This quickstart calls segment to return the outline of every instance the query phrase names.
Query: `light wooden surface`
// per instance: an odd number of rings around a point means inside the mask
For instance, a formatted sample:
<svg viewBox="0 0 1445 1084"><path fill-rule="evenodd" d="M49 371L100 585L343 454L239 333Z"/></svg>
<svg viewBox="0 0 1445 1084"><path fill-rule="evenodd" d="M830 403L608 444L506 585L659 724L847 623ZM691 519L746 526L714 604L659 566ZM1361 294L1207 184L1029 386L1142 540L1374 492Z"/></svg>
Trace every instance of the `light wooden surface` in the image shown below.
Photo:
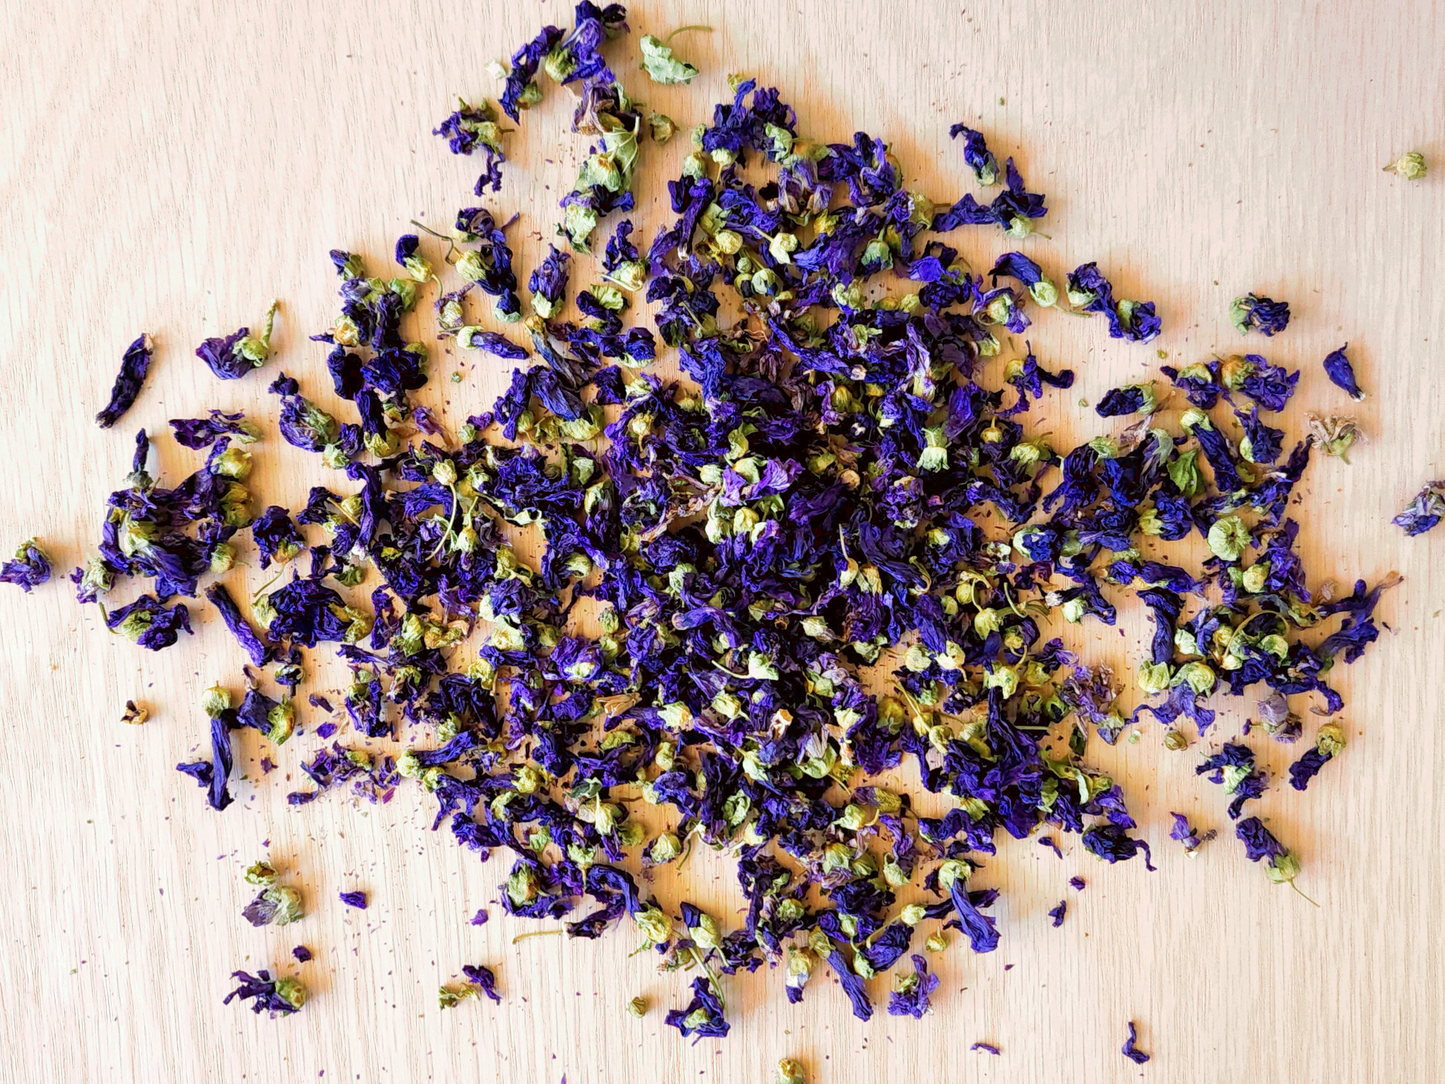
<svg viewBox="0 0 1445 1084"><path fill-rule="evenodd" d="M733 1036L689 1046L661 1023L664 1009L684 1002L682 975L656 975L624 929L592 944L530 939L494 903L504 861L482 866L429 826L431 803L408 791L383 810L332 796L298 812L283 803L314 734L275 752L243 739L240 766L255 780L263 750L282 764L219 816L172 766L204 743L199 692L218 677L238 689L241 655L218 622L158 656L111 636L59 578L29 597L0 586L0 710L9 746L0 800L0 1080L274 1081L765 1082L779 1055L803 1058L813 1081L1412 1081L1438 1080L1444 996L1440 777L1445 534L1406 541L1387 520L1423 480L1445 473L1445 293L1439 257L1445 250L1445 21L1432 3L1047 4L678 2L635 6L632 37L701 21L718 29L678 43L706 72L690 90L627 83L685 125L704 119L734 70L780 86L808 136L838 140L861 128L890 138L910 180L943 201L965 189L948 124L966 118L1050 197L1051 215L1025 249L1057 272L1095 258L1127 296L1156 299L1167 330L1150 348L1109 342L1098 323L1045 316L1032 334L1042 359L1080 370L1076 392L1047 401L1060 437L1097 432L1098 420L1073 404L1158 365L1154 345L1187 362L1239 346L1225 310L1250 288L1291 301L1295 320L1283 337L1249 344L1305 370L1288 429L1299 435L1306 412L1351 406L1321 375L1319 358L1346 339L1371 397L1356 410L1369 439L1348 465L1319 458L1298 507L1312 580L1405 575L1380 611L1392 631L1342 678L1351 746L1306 796L1276 784L1259 807L1306 865L1300 883L1321 908L1267 882L1227 838L1188 861L1167 838L1167 809L1228 831L1221 794L1192 775L1198 752L1165 753L1156 730L1091 759L1118 773L1161 867L1103 867L1074 844L1062 862L1033 842L1005 844L980 879L1001 888L1002 948L987 958L950 950L931 1018L856 1023L838 986L821 973L795 1009L769 971L729 983ZM67 570L98 534L102 499L126 474L134 429L221 405L275 418L262 375L223 386L191 354L199 339L257 319L280 296L279 367L329 405L322 349L305 338L330 323L333 245L382 261L413 215L441 225L467 198L476 169L429 134L457 96L495 96L484 62L507 54L545 21L570 25L570 7L496 2L4 3L0 29L0 433L0 546L38 533ZM516 142L497 207L522 213L521 233L549 234L581 145L566 129L567 94L552 92ZM301 971L314 996L302 1015L275 1022L221 1003L232 968L282 965L298 941L317 953ZM284 932L245 925L239 870L268 850L305 888L312 915ZM124 345L145 329L159 344L152 378L137 408L111 433L94 427ZM256 448L261 499L295 506L322 471L311 458L271 438ZM699 856L657 892L730 910L738 898L730 863ZM440 379L422 397L461 414L487 405L505 377L500 365L465 357L459 386ZM507 1000L439 1012L434 991L466 962L493 965ZM643 221L652 223L684 148L675 143L643 165ZM1093 658L1120 658L1146 634L1140 622L1078 641ZM1409 185L1379 167L1410 147L1431 158L1431 177ZM1130 1017L1155 1060L1140 1070L1118 1054ZM958 234L976 268L1002 250L996 234ZM177 480L198 458L162 438L162 471ZM119 722L127 697L147 701L154 717L138 729ZM343 909L337 891L368 888L370 910ZM622 1011L636 993L656 1006L642 1023ZM1043 911L1067 894L1068 921L1053 930ZM1243 714L1229 703L1221 734L1235 733ZM966 1050L980 1039L1002 1047L998 1059ZM480 930L467 921L484 904L494 917Z"/></svg>

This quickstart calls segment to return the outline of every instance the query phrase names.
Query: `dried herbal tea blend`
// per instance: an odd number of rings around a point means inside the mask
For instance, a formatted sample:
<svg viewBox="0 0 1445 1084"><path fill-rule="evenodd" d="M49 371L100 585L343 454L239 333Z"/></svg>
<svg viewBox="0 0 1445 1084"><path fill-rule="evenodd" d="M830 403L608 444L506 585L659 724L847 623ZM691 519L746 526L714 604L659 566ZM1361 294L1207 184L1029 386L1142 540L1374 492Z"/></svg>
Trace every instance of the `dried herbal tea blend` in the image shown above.
<svg viewBox="0 0 1445 1084"><path fill-rule="evenodd" d="M1103 317L1110 337L1143 345L1164 331L1154 302L1125 299L1094 261L1063 271L1017 249L1048 214L1047 200L972 127L951 127L965 179L992 194L940 203L907 188L885 141L865 132L837 144L810 140L777 90L737 76L667 187L670 217L649 239L630 220L649 155L676 127L630 94L617 77L626 10L580 3L571 29L547 26L496 69L499 101L463 100L435 131L455 154L482 156L474 198L500 193L509 137L553 83L574 92L573 129L591 140L545 256L521 284L505 200L459 208L449 230L402 234L377 275L359 253L332 251L338 310L315 336L325 364L271 375L281 437L318 457L318 483L300 508L254 503L246 484L260 424L221 409L170 426L205 462L171 490L148 470L149 439L141 431L131 473L107 501L98 552L71 575L83 603L133 584L145 593L104 611L107 627L157 651L192 631L187 600L204 594L250 660L241 701L220 685L205 697L211 755L182 766L218 812L230 804L235 742L254 729L278 746L298 731L298 710L334 711L320 690L298 705L310 652L326 644L351 670L338 710L299 761L312 786L287 795L299 807L338 787L383 803L406 783L437 803L434 825L480 858L507 855L500 907L588 940L617 925L666 969L692 973L665 1021L692 1039L726 1036L728 975L770 966L791 1003L826 966L864 1021L884 989L890 1015L923 1016L940 982L924 951L995 951L1002 937L980 874L1002 835L1059 846L1070 835L1100 861L1153 860L1117 782L1087 762L1088 745L1156 721L1165 747L1190 754L1272 882L1294 882L1300 863L1246 807L1272 784L1250 745L1220 735L1217 696L1248 697L1249 734L1311 746L1288 771L1301 792L1345 746L1339 722L1303 723L1344 709L1332 677L1379 637L1375 613L1389 577L1340 597L1311 590L1288 505L1318 443L1342 457L1355 438L1354 422L1330 417L1294 443L1277 427L1302 375L1253 352L1196 360L1110 391L1093 407L1112 429L1070 448L1055 445L1046 413L1068 410L1073 371L1035 353L1027 329L1049 309ZM735 923L652 893L650 873L701 846L730 855L747 908ZM1062 625L1114 624L1128 592L1148 608L1153 636L1131 675L1145 702L1126 713L1119 676L1068 649ZM475 351L513 368L508 389L485 411L440 418L414 397L437 378L437 352ZM269 360L274 302L261 332L207 339L196 353L220 378L239 378ZM1248 292L1229 308L1238 331L1276 337L1289 325L1289 304ZM232 993L275 1015L299 1009L305 989L261 970ZM640 63L651 83L688 83L699 71L648 34ZM245 914L252 923L290 922L302 905L272 874ZM500 996L489 968L466 965L439 1004ZM1439 522L1444 490L1433 482L1396 521L1412 535ZM4 566L9 582L42 583L50 566L34 547ZM248 530L262 579L199 584L233 569ZM118 419L146 373L129 352L111 409ZM1213 837L1176 812L1170 836L1191 854ZM1361 397L1343 347L1324 361L1329 380ZM334 417L306 395L328 382L347 407ZM975 274L956 244L1002 249ZM430 289L440 347L418 337ZM933 796L926 815L900 779ZM1123 1054L1143 1064L1131 1022ZM628 316L655 305L651 328Z"/></svg>

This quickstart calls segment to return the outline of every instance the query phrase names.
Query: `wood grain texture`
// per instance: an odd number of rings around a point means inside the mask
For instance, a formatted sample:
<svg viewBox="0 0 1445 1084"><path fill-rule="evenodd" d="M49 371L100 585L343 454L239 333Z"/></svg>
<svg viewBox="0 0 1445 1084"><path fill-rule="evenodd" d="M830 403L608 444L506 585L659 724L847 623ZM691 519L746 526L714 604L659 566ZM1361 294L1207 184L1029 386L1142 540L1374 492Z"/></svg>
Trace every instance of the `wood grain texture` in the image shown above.
<svg viewBox="0 0 1445 1084"><path fill-rule="evenodd" d="M219 816L173 767L204 740L199 693L218 677L239 688L240 652L214 619L181 647L154 656L110 635L59 579L28 596L0 587L0 710L13 748L0 795L0 1080L276 1080L767 1081L779 1055L802 1057L814 1082L1362 1080L1378 1084L1437 1079L1444 998L1441 708L1445 578L1435 567L1445 536L1406 540L1387 521L1424 479L1445 474L1445 295L1439 257L1445 250L1445 18L1430 1L1136 5L647 1L633 8L634 35L707 22L681 49L706 72L690 90L628 84L685 125L703 120L735 70L778 84L807 134L836 141L861 128L888 137L912 184L950 201L964 186L947 125L966 118L1051 198L1046 231L1023 248L1057 272L1095 258L1127 296L1156 298L1167 330L1147 349L1108 341L1098 323L1046 316L1030 333L1042 359L1079 369L1077 389L1046 404L1060 441L1101 428L1076 402L1157 366L1153 345L1186 362L1238 347L1228 300L1251 288L1292 302L1295 323L1265 351L1304 369L1291 435L1307 413L1351 406L1323 379L1318 359L1346 339L1371 397L1355 410L1369 439L1348 465L1317 461L1297 512L1313 578L1405 575L1381 610L1391 629L1376 650L1342 676L1351 746L1306 796L1275 786L1259 807L1306 865L1300 883L1321 908L1268 884L1227 839L1187 862L1166 838L1170 808L1227 830L1220 793L1194 779L1195 755L1164 752L1156 731L1091 757L1120 778L1161 866L1105 868L1074 845L1062 862L1032 841L1005 844L980 878L1003 889L997 954L946 953L935 1013L922 1022L853 1021L839 987L821 974L796 1008L767 971L729 983L733 1037L687 1045L662 1025L663 1009L683 1002L683 976L657 974L625 929L592 944L530 939L493 904L504 862L482 866L430 827L429 803L408 792L383 809L337 799L288 809L308 734L279 752L243 742L241 801ZM127 472L133 431L220 405L275 417L263 376L220 386L191 354L200 339L258 319L272 296L283 299L276 362L328 406L322 349L305 337L329 325L334 279L325 252L340 245L382 262L412 216L443 224L466 200L476 169L429 134L457 96L494 95L484 64L571 11L557 3L166 3L2 0L0 136L0 415L6 459L0 546L36 533L68 569L98 533L103 497ZM518 137L498 206L521 213L521 267L530 267L580 153L565 94L552 93ZM296 942L318 954L302 971L315 997L300 1017L273 1022L221 1003L232 967L286 966ZM239 870L268 848L298 875L313 913L284 932L246 926ZM145 329L158 341L157 363L140 403L114 432L94 427L124 345ZM271 439L258 446L254 487L264 501L295 505L324 473L312 458ZM491 403L505 372L471 356L447 360L425 398L459 417ZM728 860L701 855L656 891L731 912L738 898ZM495 966L507 1000L438 1012L436 985L474 962ZM644 166L641 221L654 223L685 146L671 145ZM1148 634L1136 619L1120 633L1077 638L1091 657L1120 660ZM1379 167L1412 146L1431 158L1431 176L1409 185ZM1140 1070L1118 1055L1130 1017L1155 1060ZM1003 250L996 234L958 234L975 268ZM162 439L161 469L178 479L197 459ZM126 698L144 699L154 716L140 728L119 722ZM368 888L369 911L341 908L337 891ZM639 993L657 1006L641 1023L622 1010ZM1067 894L1069 919L1054 930L1043 912ZM1239 704L1226 704L1223 734L1243 722ZM966 1050L977 1039L1003 1048L998 1059ZM269 750L282 767L262 778L256 761ZM339 675L318 664L317 685L334 688ZM1278 773L1289 750L1266 751Z"/></svg>

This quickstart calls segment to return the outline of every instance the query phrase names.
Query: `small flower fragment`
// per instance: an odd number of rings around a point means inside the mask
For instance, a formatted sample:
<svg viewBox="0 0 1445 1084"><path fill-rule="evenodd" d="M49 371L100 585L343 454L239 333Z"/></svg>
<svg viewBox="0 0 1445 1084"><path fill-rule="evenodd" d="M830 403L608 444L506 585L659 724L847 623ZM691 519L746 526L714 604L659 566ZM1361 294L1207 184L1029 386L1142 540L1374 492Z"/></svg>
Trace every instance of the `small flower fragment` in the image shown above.
<svg viewBox="0 0 1445 1084"><path fill-rule="evenodd" d="M267 925L287 925L305 917L300 893L292 887L272 884L263 889L242 911L242 915L252 926L259 927Z"/></svg>
<svg viewBox="0 0 1445 1084"><path fill-rule="evenodd" d="M297 945L292 949L292 954L297 961L303 963L308 962L314 958L312 951L306 945Z"/></svg>
<svg viewBox="0 0 1445 1084"><path fill-rule="evenodd" d="M0 582L16 585L28 594L34 587L46 583L52 576L52 566L48 556L35 539L31 538L22 543L17 549L13 558L0 565Z"/></svg>
<svg viewBox="0 0 1445 1084"><path fill-rule="evenodd" d="M689 84L699 73L699 69L693 65L675 57L669 43L678 34L691 30L702 30L711 31L711 27L699 26L681 27L670 33L666 39L659 39L652 35L644 35L639 40L642 57L642 68L653 82L662 85Z"/></svg>
<svg viewBox="0 0 1445 1084"><path fill-rule="evenodd" d="M96 422L102 428L109 428L127 412L137 399L147 375L153 350L153 343L148 334L142 334L131 343L124 352L120 369L113 385L109 402L105 408L96 415Z"/></svg>
<svg viewBox="0 0 1445 1084"><path fill-rule="evenodd" d="M937 975L930 973L926 958L918 954L912 954L910 960L914 969L912 973L899 973L895 976L888 1004L888 1014L896 1016L910 1016L919 1020L930 1010L930 997L941 981Z"/></svg>
<svg viewBox="0 0 1445 1084"><path fill-rule="evenodd" d="M1269 338L1286 328L1290 317L1289 304L1251 293L1234 299L1230 307L1230 319L1241 335L1254 328Z"/></svg>
<svg viewBox="0 0 1445 1084"><path fill-rule="evenodd" d="M1382 169L1386 172L1393 172L1407 180L1416 180L1421 179L1426 175L1427 167L1423 154L1418 151L1408 151Z"/></svg>
<svg viewBox="0 0 1445 1084"><path fill-rule="evenodd" d="M1361 438L1357 424L1354 419L1331 415L1323 418L1311 412L1307 419L1310 432L1329 455L1339 458L1348 465L1348 451Z"/></svg>
<svg viewBox="0 0 1445 1084"><path fill-rule="evenodd" d="M129 725L141 725L149 718L149 710L143 705L139 705L133 700L127 700L121 721Z"/></svg>
<svg viewBox="0 0 1445 1084"><path fill-rule="evenodd" d="M1345 747L1345 735L1342 727L1333 722L1322 725L1318 732L1315 745L1288 767L1292 789L1304 791L1309 783L1325 764L1339 753Z"/></svg>
<svg viewBox="0 0 1445 1084"><path fill-rule="evenodd" d="M489 918L488 912L486 908L480 908L470 920L470 924L474 926L480 926L486 924Z"/></svg>
<svg viewBox="0 0 1445 1084"><path fill-rule="evenodd" d="M1408 536L1418 535L1434 528L1445 514L1445 480L1435 480L1427 483L1411 502L1406 509L1392 519L1393 523L1403 529Z"/></svg>
<svg viewBox="0 0 1445 1084"><path fill-rule="evenodd" d="M270 341L279 302L273 300L267 311L260 335L252 335L249 327L244 327L227 336L207 338L195 352L201 358L218 378L229 380L237 379L264 365L271 353Z"/></svg>
<svg viewBox="0 0 1445 1084"><path fill-rule="evenodd" d="M1358 385L1351 363L1345 353L1349 343L1326 355L1323 366L1331 382L1345 391L1356 401L1363 400L1367 395Z"/></svg>
<svg viewBox="0 0 1445 1084"><path fill-rule="evenodd" d="M1052 926L1056 928L1062 925L1064 920L1067 909L1067 900L1061 899L1058 904L1047 912L1052 921Z"/></svg>
<svg viewBox="0 0 1445 1084"><path fill-rule="evenodd" d="M1136 1064L1143 1064L1148 1062L1152 1056L1136 1048L1137 1036L1136 1026L1132 1020L1127 1023L1127 1038L1121 1049L1124 1056Z"/></svg>
<svg viewBox="0 0 1445 1084"><path fill-rule="evenodd" d="M648 1010L649 1006L647 999L641 996L636 996L629 1000L626 1006L626 1011L632 1016L639 1019L645 1016Z"/></svg>
<svg viewBox="0 0 1445 1084"><path fill-rule="evenodd" d="M356 890L354 891L346 891L339 893L339 899L348 906L359 909L366 909L368 904L366 891Z"/></svg>
<svg viewBox="0 0 1445 1084"><path fill-rule="evenodd" d="M679 1030L683 1037L694 1036L694 1043L703 1037L718 1038L727 1036L730 1026L724 1017L723 1005L717 993L712 978L699 978L692 980L693 997L685 1008L670 1010L665 1017L666 1024Z"/></svg>
<svg viewBox="0 0 1445 1084"><path fill-rule="evenodd" d="M1083 877L1075 876L1069 879L1069 885L1077 891L1082 891L1085 887L1086 883Z"/></svg>
<svg viewBox="0 0 1445 1084"><path fill-rule="evenodd" d="M252 975L244 971L233 972L231 976L241 984L227 996L222 1003L227 1004L234 998L239 997L244 1001L252 1001L251 1008L256 1013L268 1012L272 1018L289 1015L299 1010L306 1002L308 992L300 980L288 977L273 980L268 970L263 969Z"/></svg>
<svg viewBox="0 0 1445 1084"><path fill-rule="evenodd" d="M1211 829L1201 836L1196 828L1192 827L1186 815L1175 812L1170 813L1174 823L1169 836L1182 844L1187 854L1191 856L1205 843L1217 837L1217 830Z"/></svg>
<svg viewBox="0 0 1445 1084"><path fill-rule="evenodd" d="M970 1045L970 1051L986 1053L995 1056L1001 1056L1001 1050L995 1045L983 1042L975 1042Z"/></svg>
<svg viewBox="0 0 1445 1084"><path fill-rule="evenodd" d="M807 1084L805 1069L799 1060L791 1058L781 1058L775 1068L774 1084Z"/></svg>

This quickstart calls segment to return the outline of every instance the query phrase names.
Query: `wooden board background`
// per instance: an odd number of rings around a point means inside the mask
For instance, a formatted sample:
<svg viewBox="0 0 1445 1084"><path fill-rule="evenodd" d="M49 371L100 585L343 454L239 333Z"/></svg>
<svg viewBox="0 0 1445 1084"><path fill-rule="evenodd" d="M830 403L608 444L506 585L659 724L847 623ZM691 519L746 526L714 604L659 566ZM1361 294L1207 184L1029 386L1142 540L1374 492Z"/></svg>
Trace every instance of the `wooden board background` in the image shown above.
<svg viewBox="0 0 1445 1084"><path fill-rule="evenodd" d="M1225 315L1230 298L1251 288L1292 302L1295 321L1283 337L1248 344L1304 370L1290 435L1307 412L1351 407L1322 377L1319 358L1346 339L1371 397L1355 410L1370 441L1346 464L1320 459L1298 507L1313 585L1400 570L1406 580L1383 604L1384 642L1343 677L1351 746L1306 796L1276 786L1259 807L1306 864L1300 883L1320 908L1266 882L1227 839L1188 862L1166 838L1169 808L1227 830L1220 793L1192 777L1198 753L1165 753L1156 730L1094 758L1120 776L1161 865L1104 867L1073 845L1062 862L1032 842L1006 844L981 878L1004 889L997 954L946 953L936 1011L925 1021L855 1023L835 982L820 974L800 1007L786 1005L776 972L730 983L734 1035L689 1046L661 1024L686 980L654 972L623 929L594 944L510 940L521 929L490 903L505 872L428 833L428 804L408 791L383 810L335 798L296 812L283 803L312 734L273 754L281 766L219 817L173 768L204 740L198 694L218 677L239 688L240 653L214 620L183 646L154 656L111 636L58 579L29 597L0 588L0 710L9 749L0 797L0 1077L7 1081L295 1080L766 1081L779 1055L802 1057L813 1081L1421 1081L1437 1078L1445 977L1441 928L1441 714L1445 535L1406 541L1387 521L1424 479L1445 473L1443 20L1432 3L1015 4L648 1L633 9L634 36L700 22L719 28L678 42L706 71L690 91L628 83L684 124L703 120L731 70L755 73L796 104L804 133L836 141L861 128L890 138L911 182L948 201L964 187L948 124L966 118L1051 198L1046 233L1023 247L1056 272L1096 258L1126 296L1157 299L1170 358L1194 361L1240 345ZM466 199L475 168L428 134L458 95L494 95L484 64L571 11L554 2L4 2L0 30L0 448L0 545L38 533L67 569L98 533L102 499L127 473L132 431L217 405L275 415L261 376L220 386L191 353L199 339L257 319L272 296L283 298L278 367L329 405L322 350L305 336L328 325L334 282L326 250L351 247L382 263L412 216L443 224ZM564 94L553 94L517 140L498 208L520 211L521 267L529 267L580 152ZM1112 343L1095 323L1045 316L1031 334L1043 360L1079 369L1078 388L1045 404L1060 440L1101 428L1077 403L1157 365L1154 349ZM285 964L298 941L318 954L302 971L315 999L298 1018L273 1022L221 1003L231 968ZM238 871L268 849L304 885L313 914L285 932L246 926ZM124 344L145 328L159 344L151 385L117 431L95 428ZM256 492L293 507L323 470L273 437L257 447ZM496 363L445 358L429 402L449 401L453 418L489 403L505 376ZM658 893L729 910L737 897L728 861L699 858ZM473 961L495 966L507 1000L438 1012L435 987ZM651 223L685 146L652 154L639 219ZM1143 635L1139 624L1077 640L1093 658L1121 658ZM1412 146L1431 157L1431 177L1409 185L1379 167ZM1136 1068L1117 1051L1132 1017L1155 1061ZM959 234L976 268L1003 250L996 234ZM196 458L163 437L158 459L174 481ZM336 891L360 885L373 894L369 911L342 909ZM153 708L142 728L118 721L131 696ZM641 992L658 1007L639 1023L622 1006ZM1069 920L1052 930L1043 911L1067 893ZM250 742L240 765L256 781L262 747ZM999 1059L966 1051L978 1039L1001 1046ZM1231 704L1220 733L1233 734L1244 716ZM480 930L466 921L483 904L495 917Z"/></svg>

